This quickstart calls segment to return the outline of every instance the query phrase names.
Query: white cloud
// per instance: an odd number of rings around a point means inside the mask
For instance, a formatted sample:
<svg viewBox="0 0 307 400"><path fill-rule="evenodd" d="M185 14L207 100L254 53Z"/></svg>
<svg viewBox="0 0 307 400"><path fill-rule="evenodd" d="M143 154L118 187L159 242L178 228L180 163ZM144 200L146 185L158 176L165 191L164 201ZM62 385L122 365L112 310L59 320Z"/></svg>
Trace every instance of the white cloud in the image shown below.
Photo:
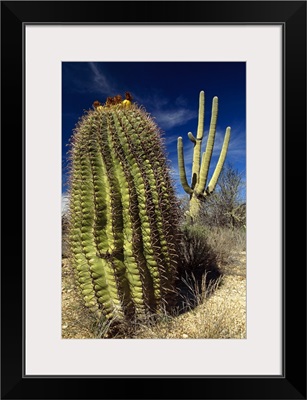
<svg viewBox="0 0 307 400"><path fill-rule="evenodd" d="M154 89L150 89L150 93L145 89L142 94L137 92L133 93L134 101L138 103L139 105L143 105L149 108L151 108L155 110L159 110L161 107L165 107L170 102L168 98L163 95L159 90Z"/></svg>
<svg viewBox="0 0 307 400"><path fill-rule="evenodd" d="M100 92L104 96L110 96L117 93L117 91L113 81L112 81L97 63L93 62L85 63L82 67L73 65L69 66L69 70L67 72L67 79L66 84L70 84L74 91L79 93L83 93ZM82 71L82 79L80 78L78 73L81 67Z"/></svg>
<svg viewBox="0 0 307 400"><path fill-rule="evenodd" d="M172 143L175 150L177 147L177 143L178 137L181 135L177 134L179 135L169 135L164 137L164 141L167 146L170 146Z"/></svg>
<svg viewBox="0 0 307 400"><path fill-rule="evenodd" d="M175 101L175 105L179 107L185 107L187 106L187 102L186 98L182 95L179 95L176 99Z"/></svg>
<svg viewBox="0 0 307 400"><path fill-rule="evenodd" d="M101 92L101 94L109 96L110 95L114 92L116 91L114 87L107 77L99 67L93 62L89 62L89 66L92 73L91 79L92 77L92 86L91 88L92 90Z"/></svg>
<svg viewBox="0 0 307 400"><path fill-rule="evenodd" d="M147 109L151 109L150 113L160 128L165 131L174 128L174 127L183 125L187 122L197 117L197 113L186 108L186 101L182 95L181 95L174 100L176 101L172 101L157 90L153 90L150 94L146 93L142 94L138 93L135 93L134 96L135 101L139 104L145 105ZM167 143L169 143L169 139L167 139ZM174 137L170 140L173 141ZM172 108L175 106L177 108Z"/></svg>
<svg viewBox="0 0 307 400"><path fill-rule="evenodd" d="M64 212L67 212L68 208L68 201L69 203L68 195L66 194L62 194L62 215L66 213Z"/></svg>
<svg viewBox="0 0 307 400"><path fill-rule="evenodd" d="M177 126L183 125L184 124L188 121L195 118L196 116L195 112L189 110L184 108L180 108L182 109L174 110L170 110L166 109L162 110L161 109L154 112L153 115L155 117L156 121L160 127L164 130L171 129Z"/></svg>
<svg viewBox="0 0 307 400"><path fill-rule="evenodd" d="M240 132L236 129L232 129L230 138L229 145L226 157L234 157L238 158L245 159L246 151L246 147L245 134L244 132ZM219 157L222 148L226 127L224 131L217 129L214 144L213 152L212 157L215 158ZM207 130L204 135L202 151L205 151L208 134Z"/></svg>

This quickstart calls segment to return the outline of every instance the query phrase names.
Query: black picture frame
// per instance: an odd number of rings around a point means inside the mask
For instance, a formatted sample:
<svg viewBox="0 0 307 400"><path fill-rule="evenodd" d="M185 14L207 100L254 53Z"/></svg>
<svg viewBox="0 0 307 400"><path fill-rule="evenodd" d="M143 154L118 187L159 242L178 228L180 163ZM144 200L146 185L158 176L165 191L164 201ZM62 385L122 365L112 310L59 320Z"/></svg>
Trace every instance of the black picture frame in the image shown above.
<svg viewBox="0 0 307 400"><path fill-rule="evenodd" d="M306 229L306 94L306 1L163 1L111 2L99 1L1 1L1 89L2 95L1 116L2 202L1 291L1 399L94 399L99 398L124 399L306 399ZM45 376L24 376L24 287L25 255L25 179L24 92L23 69L24 53L23 30L26 23L125 24L278 24L283 25L284 51L283 79L283 198L283 328L283 372L281 376L138 376L113 377ZM21 242L16 236L18 231L22 233ZM303 232L298 230L303 223Z"/></svg>

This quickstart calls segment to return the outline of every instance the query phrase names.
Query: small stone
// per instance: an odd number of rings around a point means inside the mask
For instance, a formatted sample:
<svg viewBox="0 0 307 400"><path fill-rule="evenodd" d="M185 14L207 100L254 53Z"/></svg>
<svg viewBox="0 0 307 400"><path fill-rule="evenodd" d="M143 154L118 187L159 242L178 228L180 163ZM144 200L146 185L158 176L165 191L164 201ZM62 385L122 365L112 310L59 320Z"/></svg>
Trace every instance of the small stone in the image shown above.
<svg viewBox="0 0 307 400"><path fill-rule="evenodd" d="M190 337L186 334L184 334L183 333L182 338L185 338L183 339Z"/></svg>

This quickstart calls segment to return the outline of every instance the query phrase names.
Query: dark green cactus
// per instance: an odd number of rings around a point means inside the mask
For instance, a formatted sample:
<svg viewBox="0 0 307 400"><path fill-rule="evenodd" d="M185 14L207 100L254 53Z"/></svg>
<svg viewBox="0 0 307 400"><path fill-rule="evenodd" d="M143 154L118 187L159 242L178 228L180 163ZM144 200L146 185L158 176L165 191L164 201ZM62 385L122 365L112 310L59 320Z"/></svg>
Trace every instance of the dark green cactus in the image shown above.
<svg viewBox="0 0 307 400"><path fill-rule="evenodd" d="M208 137L205 151L201 158L201 150L204 133L204 112L205 94L201 90L199 97L199 108L197 133L196 137L189 131L188 136L194 146L191 185L188 184L185 169L182 137L178 138L177 148L178 156L178 165L181 183L183 188L190 196L190 209L187 214L192 221L196 221L200 211L201 202L214 191L225 160L229 143L231 128L227 126L221 152L216 167L209 184L207 184L208 173L213 150L216 131L216 127L218 111L218 98L214 96L212 103L212 108L210 125Z"/></svg>
<svg viewBox="0 0 307 400"><path fill-rule="evenodd" d="M148 114L138 106L130 103L107 106L101 106L87 112L76 127L71 143L70 156L71 163L70 182L70 203L69 207L70 231L69 237L71 262L78 272L78 278L86 305L109 319L125 319L134 316L140 317L170 308L175 300L175 286L178 243L178 213L177 202L170 177L169 170L159 129Z"/></svg>

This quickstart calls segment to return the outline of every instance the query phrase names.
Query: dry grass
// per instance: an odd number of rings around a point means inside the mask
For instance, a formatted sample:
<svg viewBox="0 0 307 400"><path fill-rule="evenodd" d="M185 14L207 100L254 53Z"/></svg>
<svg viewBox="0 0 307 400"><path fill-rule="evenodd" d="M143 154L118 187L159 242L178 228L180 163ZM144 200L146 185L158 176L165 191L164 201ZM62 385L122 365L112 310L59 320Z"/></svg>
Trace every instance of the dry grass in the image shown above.
<svg viewBox="0 0 307 400"><path fill-rule="evenodd" d="M151 326L145 326L136 334L135 338L158 339L164 338L169 339L201 339L211 339L246 338L246 282L245 253L241 253L237 259L237 263L233 265L228 265L224 270L224 275L210 287L202 288L205 290L201 293L196 289L196 293L195 297L198 303L195 308L191 307L190 311L174 317L168 317Z"/></svg>
<svg viewBox="0 0 307 400"><path fill-rule="evenodd" d="M217 261L220 266L231 265L236 263L237 255L241 253L246 251L246 230L242 228L243 229L234 229L226 228L212 227L209 234L206 239L209 246L213 249L216 256Z"/></svg>
<svg viewBox="0 0 307 400"><path fill-rule="evenodd" d="M95 327L97 324L96 319L84 305L82 297L79 288L76 284L76 278L74 270L71 267L67 259L65 257L62 261L62 338L65 339L72 338L76 339L91 338L96 338Z"/></svg>

